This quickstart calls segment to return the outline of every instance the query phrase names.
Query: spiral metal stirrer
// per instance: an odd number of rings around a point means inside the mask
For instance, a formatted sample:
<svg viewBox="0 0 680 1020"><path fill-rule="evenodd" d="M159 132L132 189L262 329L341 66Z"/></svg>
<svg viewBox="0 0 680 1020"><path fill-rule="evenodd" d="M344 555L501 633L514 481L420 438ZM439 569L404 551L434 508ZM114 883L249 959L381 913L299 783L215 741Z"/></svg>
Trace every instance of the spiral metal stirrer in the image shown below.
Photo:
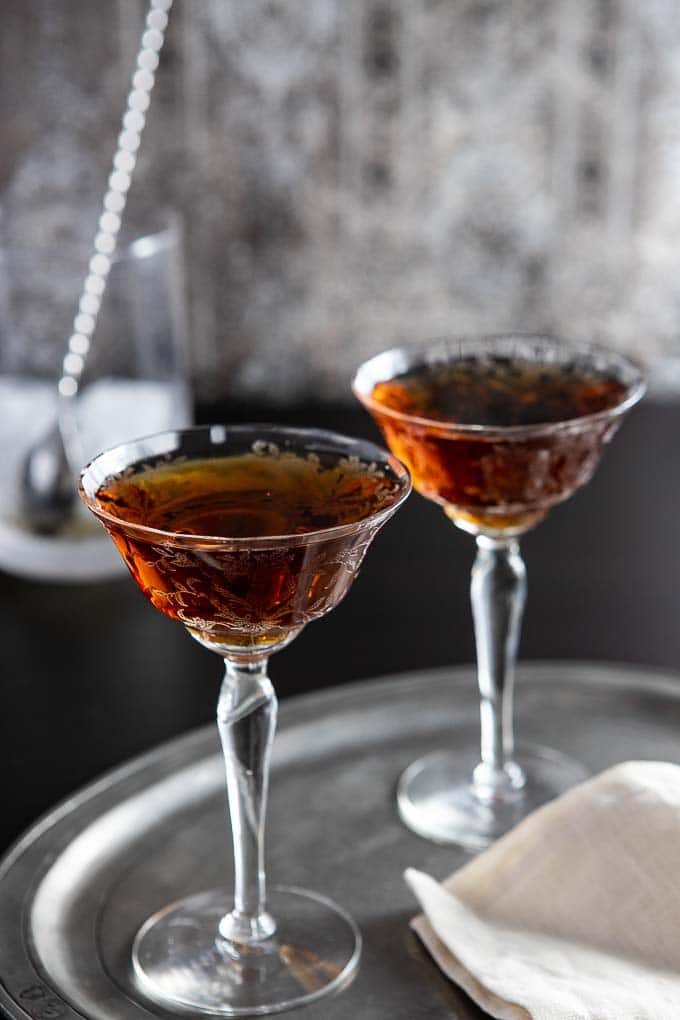
<svg viewBox="0 0 680 1020"><path fill-rule="evenodd" d="M173 0L151 0L148 11L112 167L93 244L94 252L90 260L58 384L59 406L57 423L44 438L29 451L22 474L22 502L26 522L34 531L48 533L56 532L69 518L75 497L71 460L76 460L80 445L74 407L111 266L139 148L165 33Z"/></svg>

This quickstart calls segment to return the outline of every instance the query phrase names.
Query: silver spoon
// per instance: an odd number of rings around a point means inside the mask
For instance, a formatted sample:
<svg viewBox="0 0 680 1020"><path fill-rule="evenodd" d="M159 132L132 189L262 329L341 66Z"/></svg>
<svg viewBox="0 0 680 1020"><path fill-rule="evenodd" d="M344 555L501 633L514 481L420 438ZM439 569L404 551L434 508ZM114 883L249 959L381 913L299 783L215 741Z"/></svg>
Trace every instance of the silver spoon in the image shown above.
<svg viewBox="0 0 680 1020"><path fill-rule="evenodd" d="M19 477L21 510L26 527L37 533L52 534L62 529L72 516L76 493L74 480L82 462L75 409L80 383L117 242L118 235L149 105L151 92L173 0L151 0L137 58L112 168L93 245L94 249L89 265L57 387L59 400L57 419L48 432L27 452Z"/></svg>
<svg viewBox="0 0 680 1020"><path fill-rule="evenodd" d="M52 534L60 530L71 517L75 498L74 472L66 452L66 441L62 431L62 421L72 414L73 409L66 410L62 404L59 408L57 423L28 451L23 464L20 480L20 493L23 520L32 531L42 534ZM70 402L73 398L60 398L60 406L65 399Z"/></svg>

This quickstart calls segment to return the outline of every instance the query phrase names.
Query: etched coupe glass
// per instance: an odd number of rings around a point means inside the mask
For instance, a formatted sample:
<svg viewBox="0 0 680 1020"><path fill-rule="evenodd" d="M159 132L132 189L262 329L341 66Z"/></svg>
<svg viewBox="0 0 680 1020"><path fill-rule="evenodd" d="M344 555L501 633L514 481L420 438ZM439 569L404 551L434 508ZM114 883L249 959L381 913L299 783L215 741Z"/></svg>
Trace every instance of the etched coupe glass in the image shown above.
<svg viewBox="0 0 680 1020"><path fill-rule="evenodd" d="M133 965L139 987L153 1000L175 1010L234 1016L278 1012L337 990L351 979L358 965L361 939L356 925L342 909L323 896L297 888L265 888L263 837L270 753L278 703L267 673L268 656L288 644L311 621L330 611L346 595L373 537L411 491L408 473L396 459L374 445L322 431L256 426L217 426L166 433L119 446L97 457L82 473L81 497L107 530L142 591L158 610L183 624L197 641L224 658L226 670L216 714L224 754L234 854L234 894L212 889L163 907L141 927L133 946Z"/></svg>
<svg viewBox="0 0 680 1020"><path fill-rule="evenodd" d="M360 367L354 381L354 393L375 418L393 452L409 467L416 490L440 505L454 524L475 536L477 546L471 588L481 706L481 752L477 742L433 753L411 765L400 779L398 806L404 822L424 837L481 850L537 806L586 777L585 769L565 755L544 747L522 747L515 755L512 714L513 676L526 590L525 570L517 539L543 519L551 507L567 498L592 477L605 444L612 438L624 413L643 395L644 385L639 369L624 357L586 345L572 346L551 338L511 335L479 339L441 339L419 349L394 349L378 355Z"/></svg>

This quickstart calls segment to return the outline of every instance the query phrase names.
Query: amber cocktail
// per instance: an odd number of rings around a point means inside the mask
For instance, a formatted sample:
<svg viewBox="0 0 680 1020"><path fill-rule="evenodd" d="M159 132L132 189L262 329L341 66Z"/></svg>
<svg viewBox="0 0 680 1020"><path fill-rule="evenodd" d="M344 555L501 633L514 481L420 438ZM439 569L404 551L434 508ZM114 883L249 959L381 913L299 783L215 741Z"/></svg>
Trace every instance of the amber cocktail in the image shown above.
<svg viewBox="0 0 680 1020"><path fill-rule="evenodd" d="M354 392L375 418L393 452L409 467L416 490L441 505L453 523L476 536L477 550L471 588L481 699L481 762L478 748L464 747L431 755L411 765L400 781L398 803L404 821L423 836L479 850L516 823L524 814L585 776L580 764L547 748L526 748L515 758L512 722L513 673L526 589L525 571L516 539L543 519L551 507L564 500L591 478L604 446L613 436L624 414L642 395L645 387L638 367L622 356L587 345L569 345L549 338L512 335L479 339L442 339L421 348L390 350L363 364L354 379Z"/></svg>
<svg viewBox="0 0 680 1020"><path fill-rule="evenodd" d="M343 986L356 973L361 937L351 917L325 897L299 889L265 887L263 839L270 751L275 727L277 699L267 673L268 656L288 644L306 624L331 610L346 595L372 539L409 493L411 480L401 463L374 445L321 431L255 425L238 427L217 426L163 434L120 446L99 456L83 471L80 495L105 526L142 591L158 610L183 624L200 643L224 657L226 672L218 705L218 726L224 753L234 852L234 896L219 889L193 895L161 909L143 925L133 944L133 965L140 988L152 999L174 1010L233 1016L273 1013L316 999Z"/></svg>

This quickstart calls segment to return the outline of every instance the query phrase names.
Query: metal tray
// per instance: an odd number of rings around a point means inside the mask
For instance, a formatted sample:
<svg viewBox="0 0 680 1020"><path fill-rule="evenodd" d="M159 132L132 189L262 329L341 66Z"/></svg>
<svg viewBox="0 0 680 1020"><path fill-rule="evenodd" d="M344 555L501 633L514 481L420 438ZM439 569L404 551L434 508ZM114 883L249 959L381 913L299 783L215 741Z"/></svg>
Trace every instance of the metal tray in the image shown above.
<svg viewBox="0 0 680 1020"><path fill-rule="evenodd" d="M284 702L275 746L268 823L268 868L272 882L305 886L331 895L356 917L365 938L359 977L341 994L290 1014L326 1020L471 1019L485 1016L443 977L408 928L415 904L401 877L405 867L412 864L443 878L466 859L461 852L428 844L405 829L396 816L394 794L397 775L418 753L455 741L457 733L477 727L476 687L470 668L413 674L358 684ZM147 915L178 896L232 880L222 767L216 733L208 727L177 740L114 771L65 802L35 825L0 862L0 1006L12 1020L76 1020L149 1020L155 1009L139 1000L129 971L131 939ZM517 716L520 739L537 740L580 757L594 771L631 757L680 761L680 678L647 670L589 664L541 663L522 666L518 683Z"/></svg>

